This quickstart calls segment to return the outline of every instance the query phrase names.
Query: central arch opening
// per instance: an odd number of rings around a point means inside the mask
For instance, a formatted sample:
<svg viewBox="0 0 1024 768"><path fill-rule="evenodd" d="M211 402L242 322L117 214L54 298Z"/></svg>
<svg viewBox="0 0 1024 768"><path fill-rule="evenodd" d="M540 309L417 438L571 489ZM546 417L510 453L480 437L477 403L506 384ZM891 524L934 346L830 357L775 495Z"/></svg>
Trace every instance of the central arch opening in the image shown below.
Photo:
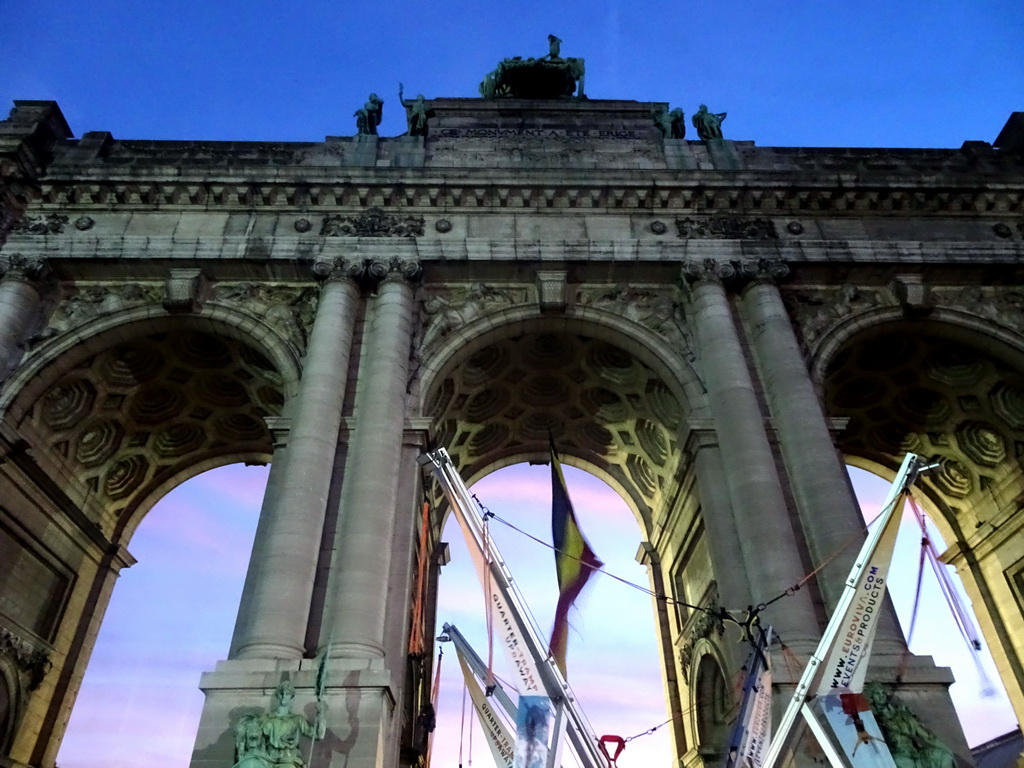
<svg viewBox="0 0 1024 768"><path fill-rule="evenodd" d="M669 765L673 758L653 601L644 591L649 587L647 569L635 559L643 536L628 506L610 486L583 470L563 465L566 481L581 530L605 566L590 579L569 616L570 627L567 656L567 677L579 706L597 734L638 735L657 727L655 732L630 742L622 757L623 765ZM529 537L551 542L551 467L521 463L493 472L474 484L470 490L495 516L487 529L526 599L541 637L549 638L558 594L553 550ZM455 624L486 663L488 650L484 595L454 515L449 516L442 539L450 545L451 560L441 571L436 625ZM470 739L468 720L462 713L463 679L452 645L445 642L438 710L438 726L433 739L431 761L438 765L457 765L461 748L465 764L472 739L473 759L489 764L490 758L481 728L475 722ZM494 670L499 679L514 680L500 645L494 646Z"/></svg>

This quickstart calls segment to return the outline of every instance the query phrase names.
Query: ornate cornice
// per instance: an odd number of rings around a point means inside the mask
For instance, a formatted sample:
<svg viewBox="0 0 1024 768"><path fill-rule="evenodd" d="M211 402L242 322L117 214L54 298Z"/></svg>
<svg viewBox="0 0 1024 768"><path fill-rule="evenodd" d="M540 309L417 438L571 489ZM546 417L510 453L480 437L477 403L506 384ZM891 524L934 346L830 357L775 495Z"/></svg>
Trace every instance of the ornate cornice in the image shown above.
<svg viewBox="0 0 1024 768"><path fill-rule="evenodd" d="M310 210L347 208L352 211L331 211L322 222L320 236L422 236L424 223L399 211L424 212L440 208L449 213L463 209L593 209L646 210L689 214L677 226L682 237L730 237L734 228L741 239L772 237L770 228L757 214L804 216L877 214L902 216L947 215L1005 217L1013 228L1024 209L1024 186L1010 183L991 188L969 177L940 189L916 185L912 176L902 185L847 182L840 186L830 183L795 183L784 174L773 180L721 178L683 181L668 177L652 181L602 179L593 183L565 183L547 178L526 179L515 183L434 178L419 183L416 168L399 181L368 179L363 183L309 183L296 181L228 183L206 180L54 180L42 184L42 204L63 207L117 206L174 208L295 210L297 217ZM705 214L723 214L723 219L701 219Z"/></svg>

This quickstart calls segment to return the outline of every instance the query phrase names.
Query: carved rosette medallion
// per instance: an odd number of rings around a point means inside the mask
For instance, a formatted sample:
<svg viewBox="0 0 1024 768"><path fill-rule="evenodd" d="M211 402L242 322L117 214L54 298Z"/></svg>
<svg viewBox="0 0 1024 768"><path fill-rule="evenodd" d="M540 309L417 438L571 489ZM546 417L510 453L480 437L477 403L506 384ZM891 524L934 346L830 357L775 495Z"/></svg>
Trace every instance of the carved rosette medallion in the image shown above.
<svg viewBox="0 0 1024 768"><path fill-rule="evenodd" d="M338 214L324 218L320 233L321 236L354 237L402 237L409 238L424 235L424 218L412 216L398 217L375 207L356 215L344 215Z"/></svg>
<svg viewBox="0 0 1024 768"><path fill-rule="evenodd" d="M714 215L707 217L689 217L675 220L678 237L685 239L729 239L752 240L775 240L778 236L773 222L767 219L742 217L726 215Z"/></svg>

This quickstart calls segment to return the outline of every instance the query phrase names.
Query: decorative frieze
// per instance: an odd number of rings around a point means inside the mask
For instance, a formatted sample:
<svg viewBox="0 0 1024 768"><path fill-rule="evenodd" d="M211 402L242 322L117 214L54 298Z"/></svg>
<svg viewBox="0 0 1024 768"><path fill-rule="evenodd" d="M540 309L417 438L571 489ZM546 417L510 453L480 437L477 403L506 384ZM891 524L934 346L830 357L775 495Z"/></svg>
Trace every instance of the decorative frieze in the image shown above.
<svg viewBox="0 0 1024 768"><path fill-rule="evenodd" d="M199 207L219 206L243 208L282 206L300 210L350 208L355 213L333 213L323 219L323 236L421 236L417 215L409 225L410 235L357 234L354 221L370 212L362 209L443 208L447 210L491 208L530 208L643 210L660 209L688 216L684 237L694 239L702 237L747 239L742 222L750 222L755 235L767 234L768 228L752 224L764 219L751 218L736 211L794 216L862 216L874 212L911 211L914 217L951 214L959 216L965 211L1010 211L1024 208L1024 192L970 187L929 191L923 200L920 189L864 186L837 194L833 188L778 187L677 184L662 180L653 192L650 184L610 183L592 184L551 182L531 185L462 183L449 180L445 185L407 180L401 184L368 181L364 184L243 184L212 181L48 181L42 185L42 202L48 205ZM710 223L717 214L734 223ZM403 224L406 216L385 213ZM702 221L708 234L699 235ZM739 231L741 235L726 235L730 231ZM787 227L789 236L798 235ZM1002 240L993 233L992 241Z"/></svg>
<svg viewBox="0 0 1024 768"><path fill-rule="evenodd" d="M50 213L36 216L24 216L14 222L11 230L11 234L36 235L62 234L70 218L66 215Z"/></svg>
<svg viewBox="0 0 1024 768"><path fill-rule="evenodd" d="M267 284L247 282L219 283L212 288L211 302L237 307L257 316L272 327L299 350L304 351L316 312L317 292L313 286Z"/></svg>
<svg viewBox="0 0 1024 768"><path fill-rule="evenodd" d="M785 294L785 300L799 330L799 334L808 349L813 349L825 333L836 324L859 313L879 306L896 304L887 292L879 290L860 287L847 283L834 287L815 289L805 289Z"/></svg>
<svg viewBox="0 0 1024 768"><path fill-rule="evenodd" d="M659 289L652 287L642 287L621 283L613 286L585 286L576 291L576 301L579 305L599 308L642 325L670 342L673 348L682 352L685 358L692 362L695 358L690 330L686 323L682 307L676 299L675 289Z"/></svg>
<svg viewBox="0 0 1024 768"><path fill-rule="evenodd" d="M30 350L47 340L57 337L94 319L131 307L158 303L162 296L161 287L155 284L128 283L130 284L96 285L84 286L71 289L68 295L64 296L56 306L43 329L29 338L27 343Z"/></svg>
<svg viewBox="0 0 1024 768"><path fill-rule="evenodd" d="M775 240L778 236L772 220L728 215L714 215L707 217L689 217L675 220L678 237L685 239L730 239L753 240Z"/></svg>
<svg viewBox="0 0 1024 768"><path fill-rule="evenodd" d="M448 288L435 288L424 300L422 306L422 320L423 336L419 348L428 348L457 329L468 324L477 318L513 305L525 303L528 299L527 289L520 287L499 287L480 282Z"/></svg>
<svg viewBox="0 0 1024 768"><path fill-rule="evenodd" d="M324 218L320 233L322 236L359 237L402 237L409 238L424 235L424 217L408 216L399 217L385 212L381 208L374 207L362 213L354 215L344 215L338 214Z"/></svg>

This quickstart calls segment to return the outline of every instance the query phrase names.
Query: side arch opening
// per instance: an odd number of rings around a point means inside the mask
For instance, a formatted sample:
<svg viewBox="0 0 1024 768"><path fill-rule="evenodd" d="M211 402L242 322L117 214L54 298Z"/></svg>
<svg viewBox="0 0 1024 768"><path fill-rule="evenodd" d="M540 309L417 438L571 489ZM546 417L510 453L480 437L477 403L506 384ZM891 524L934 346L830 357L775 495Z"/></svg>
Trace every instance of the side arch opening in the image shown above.
<svg viewBox="0 0 1024 768"><path fill-rule="evenodd" d="M945 544L944 560L956 567L973 606L987 647L992 651L998 673L1019 721L1024 712L1024 648L1019 640L1024 627L1024 598L1014 592L1014 573L1024 573L1024 545L1019 534L1024 525L1020 501L1024 496L1024 370L1020 350L974 328L931 319L890 321L856 331L818 363L828 415L845 422L836 444L851 465L891 479L907 451L918 454L941 467L918 481L919 500ZM917 550L910 554L915 572L909 578L916 583ZM909 537L913 543L921 541L918 534Z"/></svg>
<svg viewBox="0 0 1024 768"><path fill-rule="evenodd" d="M204 698L196 683L200 673L209 669L227 653L269 468L234 464L205 472L178 485L158 501L135 531L129 546L138 562L122 573L114 589L58 754L59 764L68 768L86 768L96 764L185 765L189 762Z"/></svg>

